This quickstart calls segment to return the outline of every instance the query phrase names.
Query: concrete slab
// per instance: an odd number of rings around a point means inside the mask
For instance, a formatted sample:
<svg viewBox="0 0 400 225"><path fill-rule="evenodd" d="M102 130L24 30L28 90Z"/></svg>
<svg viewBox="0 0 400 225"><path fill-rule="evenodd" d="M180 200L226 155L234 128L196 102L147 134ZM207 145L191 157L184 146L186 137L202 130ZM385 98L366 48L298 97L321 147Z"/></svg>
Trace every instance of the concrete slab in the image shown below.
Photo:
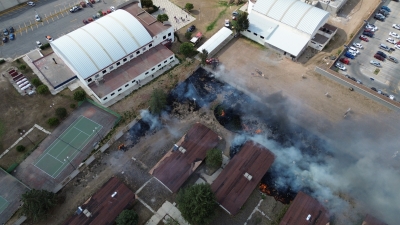
<svg viewBox="0 0 400 225"><path fill-rule="evenodd" d="M223 170L221 167L220 169L219 169L210 176L204 173L201 173L200 175L207 183L212 184L213 182L219 175Z"/></svg>
<svg viewBox="0 0 400 225"><path fill-rule="evenodd" d="M33 61L35 61L43 57L43 56L39 50L37 49L36 49L32 51L28 53L27 52L27 56Z"/></svg>
<svg viewBox="0 0 400 225"><path fill-rule="evenodd" d="M201 178L197 178L199 179L194 183L197 184L204 184L207 182L203 179Z"/></svg>
<svg viewBox="0 0 400 225"><path fill-rule="evenodd" d="M156 5L160 7L160 9L156 12L152 14L155 18L156 18L158 14L167 14L169 18L169 21L174 28L175 31L181 29L181 28L186 26L195 20L196 19L176 5L167 0L153 0L154 5Z"/></svg>

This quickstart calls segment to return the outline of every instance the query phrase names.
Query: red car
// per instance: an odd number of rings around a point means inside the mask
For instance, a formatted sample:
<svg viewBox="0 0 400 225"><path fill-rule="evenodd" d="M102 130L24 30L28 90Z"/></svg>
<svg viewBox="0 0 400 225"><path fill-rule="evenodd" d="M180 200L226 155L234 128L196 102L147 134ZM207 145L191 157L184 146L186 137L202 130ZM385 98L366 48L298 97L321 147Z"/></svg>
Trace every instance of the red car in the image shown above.
<svg viewBox="0 0 400 225"><path fill-rule="evenodd" d="M112 12L109 8L107 11L107 14L110 14Z"/></svg>
<svg viewBox="0 0 400 225"><path fill-rule="evenodd" d="M93 18L88 18L88 21L89 23L94 21Z"/></svg>
<svg viewBox="0 0 400 225"><path fill-rule="evenodd" d="M369 41L367 37L363 35L359 36L359 39L364 41L367 42Z"/></svg>
<svg viewBox="0 0 400 225"><path fill-rule="evenodd" d="M80 5L84 8L86 7L86 3L82 1L81 3L80 1Z"/></svg>
<svg viewBox="0 0 400 225"><path fill-rule="evenodd" d="M93 4L95 4L95 0L88 0Z"/></svg>
<svg viewBox="0 0 400 225"><path fill-rule="evenodd" d="M81 21L85 24L86 24L90 23L86 20Z"/></svg>
<svg viewBox="0 0 400 225"><path fill-rule="evenodd" d="M373 31L369 29L364 29L364 32L368 32L374 34L374 31Z"/></svg>
<svg viewBox="0 0 400 225"><path fill-rule="evenodd" d="M375 54L374 57L375 58L381 61L384 61L384 59L381 55L377 54Z"/></svg>
<svg viewBox="0 0 400 225"><path fill-rule="evenodd" d="M350 65L348 64L350 64L350 60L347 58L341 58L339 61L343 63L344 64Z"/></svg>
<svg viewBox="0 0 400 225"><path fill-rule="evenodd" d="M108 12L104 11L102 13L103 16L107 15L107 13Z"/></svg>

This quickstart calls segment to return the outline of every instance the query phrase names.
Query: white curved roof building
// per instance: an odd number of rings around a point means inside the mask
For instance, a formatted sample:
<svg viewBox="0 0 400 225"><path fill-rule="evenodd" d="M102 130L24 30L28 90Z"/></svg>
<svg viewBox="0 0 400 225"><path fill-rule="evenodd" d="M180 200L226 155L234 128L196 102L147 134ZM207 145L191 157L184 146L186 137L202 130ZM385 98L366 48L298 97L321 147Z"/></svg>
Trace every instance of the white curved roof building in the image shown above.
<svg viewBox="0 0 400 225"><path fill-rule="evenodd" d="M89 77L100 71L129 54L146 45L152 41L152 37L142 24L132 15L128 12L124 10L119 9L114 12L80 28L57 39L51 43L52 49L84 79Z"/></svg>
<svg viewBox="0 0 400 225"><path fill-rule="evenodd" d="M248 7L250 25L248 31L244 31L243 34L253 40L265 45L281 50L284 54L289 53L292 58L297 58L304 50L308 46L308 42L312 39L317 32L327 21L329 17L329 13L313 6L297 0L257 0L256 2L249 0L249 9Z"/></svg>

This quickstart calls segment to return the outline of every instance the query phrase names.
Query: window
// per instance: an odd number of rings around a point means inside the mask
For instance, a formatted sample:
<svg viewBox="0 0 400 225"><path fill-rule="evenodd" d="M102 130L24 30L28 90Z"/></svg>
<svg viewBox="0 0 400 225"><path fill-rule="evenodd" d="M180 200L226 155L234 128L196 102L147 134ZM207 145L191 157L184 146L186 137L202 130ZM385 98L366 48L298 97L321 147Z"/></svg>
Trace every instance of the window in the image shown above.
<svg viewBox="0 0 400 225"><path fill-rule="evenodd" d="M156 68L152 68L152 71L156 70L154 69Z"/></svg>
<svg viewBox="0 0 400 225"><path fill-rule="evenodd" d="M125 87L128 87L129 85L130 84L126 84Z"/></svg>
<svg viewBox="0 0 400 225"><path fill-rule="evenodd" d="M169 35L167 36L171 36L171 32L167 34Z"/></svg>
<svg viewBox="0 0 400 225"><path fill-rule="evenodd" d="M116 93L112 93L111 96L112 96Z"/></svg>
<svg viewBox="0 0 400 225"><path fill-rule="evenodd" d="M133 58L133 54L132 55L131 53L130 58Z"/></svg>
<svg viewBox="0 0 400 225"><path fill-rule="evenodd" d="M140 54L140 51L137 51L136 54Z"/></svg>
<svg viewBox="0 0 400 225"><path fill-rule="evenodd" d="M167 60L165 60L164 63L167 63Z"/></svg>
<svg viewBox="0 0 400 225"><path fill-rule="evenodd" d="M173 59L173 55L172 57L169 58L172 59Z"/></svg>
<svg viewBox="0 0 400 225"><path fill-rule="evenodd" d="M146 47L144 47L143 50L144 52L146 49Z"/></svg>
<svg viewBox="0 0 400 225"><path fill-rule="evenodd" d="M134 80L131 82L134 83L136 81Z"/></svg>
<svg viewBox="0 0 400 225"><path fill-rule="evenodd" d="M166 39L166 36L163 36L163 39Z"/></svg>
<svg viewBox="0 0 400 225"><path fill-rule="evenodd" d="M92 78L90 78L86 81L89 82L93 81L92 80Z"/></svg>
<svg viewBox="0 0 400 225"><path fill-rule="evenodd" d="M160 64L157 66L160 67L162 65Z"/></svg>
<svg viewBox="0 0 400 225"><path fill-rule="evenodd" d="M123 89L121 88L117 90L119 91L117 92L119 92Z"/></svg>
<svg viewBox="0 0 400 225"><path fill-rule="evenodd" d="M119 66L120 64L120 62L117 62L116 65Z"/></svg>
<svg viewBox="0 0 400 225"><path fill-rule="evenodd" d="M123 62L126 62L127 60L127 58L125 58L124 57Z"/></svg>
<svg viewBox="0 0 400 225"><path fill-rule="evenodd" d="M261 36L260 34L260 38L264 39L264 36Z"/></svg>
<svg viewBox="0 0 400 225"><path fill-rule="evenodd" d="M152 47L152 44L149 44L149 47Z"/></svg>
<svg viewBox="0 0 400 225"><path fill-rule="evenodd" d="M247 30L247 32L252 32L249 30Z"/></svg>
<svg viewBox="0 0 400 225"><path fill-rule="evenodd" d="M319 45L319 47L324 47L321 45Z"/></svg>
<svg viewBox="0 0 400 225"><path fill-rule="evenodd" d="M146 72L145 75L146 75L150 72Z"/></svg>
<svg viewBox="0 0 400 225"><path fill-rule="evenodd" d="M102 73L104 74L108 71L105 70L103 70Z"/></svg>
<svg viewBox="0 0 400 225"><path fill-rule="evenodd" d="M99 76L99 74L97 74L96 73L95 78L98 78Z"/></svg>
<svg viewBox="0 0 400 225"><path fill-rule="evenodd" d="M257 33L252 33L256 36L257 36Z"/></svg>
<svg viewBox="0 0 400 225"><path fill-rule="evenodd" d="M109 98L107 97L102 100L107 100Z"/></svg>
<svg viewBox="0 0 400 225"><path fill-rule="evenodd" d="M311 42L311 43L316 44L316 42L312 41Z"/></svg>
<svg viewBox="0 0 400 225"><path fill-rule="evenodd" d="M110 66L109 69L112 70L113 68L113 66Z"/></svg>

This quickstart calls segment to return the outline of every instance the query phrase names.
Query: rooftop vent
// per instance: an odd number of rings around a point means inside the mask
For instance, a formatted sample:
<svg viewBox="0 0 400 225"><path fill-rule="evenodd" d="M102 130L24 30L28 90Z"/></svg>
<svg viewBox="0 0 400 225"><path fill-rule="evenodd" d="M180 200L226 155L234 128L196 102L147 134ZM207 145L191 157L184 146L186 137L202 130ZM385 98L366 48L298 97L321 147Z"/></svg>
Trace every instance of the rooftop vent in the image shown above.
<svg viewBox="0 0 400 225"><path fill-rule="evenodd" d="M250 181L252 178L252 176L246 172L244 175L244 177L245 177Z"/></svg>
<svg viewBox="0 0 400 225"><path fill-rule="evenodd" d="M179 147L179 151L183 153L187 152L186 151L186 149L182 147Z"/></svg>
<svg viewBox="0 0 400 225"><path fill-rule="evenodd" d="M114 192L111 196L113 199L117 194L117 192Z"/></svg>
<svg viewBox="0 0 400 225"><path fill-rule="evenodd" d="M178 150L179 146L176 144L174 144L172 151L174 151Z"/></svg>
<svg viewBox="0 0 400 225"><path fill-rule="evenodd" d="M306 219L308 221L312 220L311 219L311 214L309 214Z"/></svg>
<svg viewBox="0 0 400 225"><path fill-rule="evenodd" d="M82 212L88 217L91 217L92 214L86 209Z"/></svg>

